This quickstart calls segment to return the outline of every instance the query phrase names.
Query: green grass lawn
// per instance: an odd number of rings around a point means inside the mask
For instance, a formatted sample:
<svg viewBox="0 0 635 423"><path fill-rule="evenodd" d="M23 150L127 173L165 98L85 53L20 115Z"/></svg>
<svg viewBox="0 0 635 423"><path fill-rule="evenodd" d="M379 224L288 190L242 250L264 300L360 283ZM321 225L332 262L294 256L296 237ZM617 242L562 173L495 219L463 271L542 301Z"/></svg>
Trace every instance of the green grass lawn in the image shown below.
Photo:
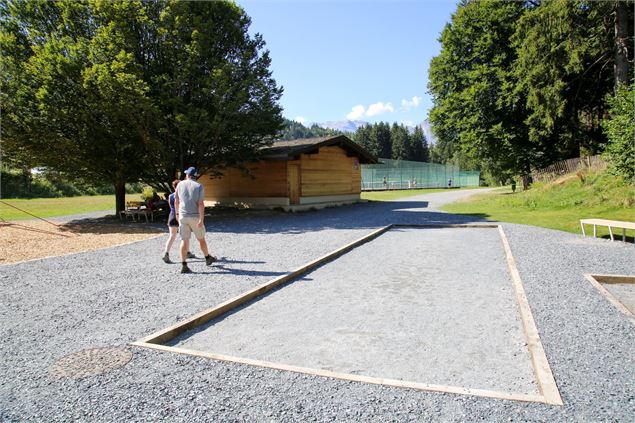
<svg viewBox="0 0 635 423"><path fill-rule="evenodd" d="M33 219L34 217L13 208L3 203L12 205L35 215L43 218L77 214L106 210L113 214L115 209L115 195L103 195L101 196L85 196L58 198L14 199L2 199L0 203L0 218L8 221L17 220ZM126 200L140 200L140 194L126 194Z"/></svg>
<svg viewBox="0 0 635 423"><path fill-rule="evenodd" d="M577 233L581 233L579 220L585 218L600 218L614 220L635 221L635 188L631 185L625 184L622 179L604 172L583 175L584 180L574 174L562 178L557 181L546 184L537 183L527 191L514 193L508 188L477 196L458 202L445 205L441 209L453 213L475 215L498 221L525 224ZM598 227L598 236L608 237L608 228ZM587 226L587 235L592 232L592 227ZM629 230L629 239L632 240L633 233ZM621 229L614 232L621 237Z"/></svg>
<svg viewBox="0 0 635 423"><path fill-rule="evenodd" d="M449 190L445 188L432 188L428 189L420 189L398 190L376 191L365 191L361 193L361 198L365 200L374 201L391 201L404 198L426 194L441 192L446 192ZM474 189L478 187L472 187L470 188L460 188L463 189Z"/></svg>

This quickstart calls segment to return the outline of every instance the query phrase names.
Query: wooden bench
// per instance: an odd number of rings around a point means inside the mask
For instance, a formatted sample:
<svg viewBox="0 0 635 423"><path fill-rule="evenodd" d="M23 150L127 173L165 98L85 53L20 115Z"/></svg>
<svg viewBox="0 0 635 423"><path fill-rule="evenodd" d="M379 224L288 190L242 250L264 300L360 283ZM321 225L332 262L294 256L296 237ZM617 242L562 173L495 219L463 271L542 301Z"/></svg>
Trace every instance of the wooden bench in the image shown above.
<svg viewBox="0 0 635 423"><path fill-rule="evenodd" d="M126 208L120 212L120 218L122 219L125 217L132 217L133 221L136 221L137 217L144 216L147 222L149 221L147 216L151 216L152 222L154 217L151 209L147 209L143 201L127 201L126 204Z"/></svg>
<svg viewBox="0 0 635 423"><path fill-rule="evenodd" d="M626 239L626 229L631 229L635 230L635 222L630 222L620 221L601 219L581 219L580 223L583 235L586 236L584 224L593 225L593 235L595 238L597 233L596 228L599 225L608 227L611 241L615 239L614 238L612 228L622 228L622 239L625 243ZM634 240L635 243L635 237Z"/></svg>

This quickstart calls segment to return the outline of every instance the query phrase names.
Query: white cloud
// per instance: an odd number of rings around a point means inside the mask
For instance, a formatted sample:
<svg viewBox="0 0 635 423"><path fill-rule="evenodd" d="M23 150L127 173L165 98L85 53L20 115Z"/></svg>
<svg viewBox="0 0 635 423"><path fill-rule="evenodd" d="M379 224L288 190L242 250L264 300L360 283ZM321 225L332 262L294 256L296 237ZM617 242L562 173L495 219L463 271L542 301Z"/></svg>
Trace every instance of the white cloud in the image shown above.
<svg viewBox="0 0 635 423"><path fill-rule="evenodd" d="M352 120L356 120L362 117L365 113L365 109L363 105L357 105L353 107L351 112L346 115L347 119Z"/></svg>
<svg viewBox="0 0 635 423"><path fill-rule="evenodd" d="M421 104L422 98L418 96L414 96L411 100L407 100L403 99L401 102L401 109L405 111L418 107Z"/></svg>
<svg viewBox="0 0 635 423"><path fill-rule="evenodd" d="M389 112L394 112L394 109L391 103L389 102L385 104L382 102L376 102L378 103L371 104L368 108L367 113L366 111L366 116L373 116Z"/></svg>
<svg viewBox="0 0 635 423"><path fill-rule="evenodd" d="M304 125L305 121L305 118L301 116L297 116L299 117L294 118L294 122L295 121L303 125Z"/></svg>

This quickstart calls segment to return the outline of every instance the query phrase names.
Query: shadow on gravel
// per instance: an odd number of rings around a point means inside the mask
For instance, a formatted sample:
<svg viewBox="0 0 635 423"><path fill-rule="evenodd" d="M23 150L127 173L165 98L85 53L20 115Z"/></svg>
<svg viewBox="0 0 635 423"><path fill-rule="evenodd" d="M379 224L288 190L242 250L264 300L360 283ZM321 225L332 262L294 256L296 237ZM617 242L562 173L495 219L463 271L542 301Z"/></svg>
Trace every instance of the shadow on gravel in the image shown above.
<svg viewBox="0 0 635 423"><path fill-rule="evenodd" d="M194 272L200 274L230 274L238 276L279 276L284 275L288 272L281 272L261 271L250 269L242 269L227 267L221 264L213 264L209 269L209 271L200 271Z"/></svg>
<svg viewBox="0 0 635 423"><path fill-rule="evenodd" d="M267 262L261 261L254 261L236 260L232 260L225 258L220 258L216 261L219 263L223 263L242 264L263 264Z"/></svg>
<svg viewBox="0 0 635 423"><path fill-rule="evenodd" d="M230 274L238 276L259 276L274 277L286 274L286 272L261 271L252 269L245 269L232 267L231 265L242 264L265 264L265 261L255 261L233 260L222 257L215 261L212 266L205 268L208 270L200 271L193 271L192 274L206 274L210 275L219 274ZM204 263L205 259L197 257L187 261L191 263L197 262Z"/></svg>
<svg viewBox="0 0 635 423"><path fill-rule="evenodd" d="M206 208L206 228L208 232L247 234L265 234L270 233L299 234L327 229L372 229L393 223L410 224L444 224L482 222L486 220L486 216L481 214L462 215L431 211L427 201L372 201L364 203L293 213L276 210L237 209L224 207ZM167 232L163 218L150 222L142 222L123 221L112 215L98 218L72 220L60 227L71 233L143 233L161 231Z"/></svg>
<svg viewBox="0 0 635 423"><path fill-rule="evenodd" d="M207 230L211 232L228 233L243 233L258 234L277 233L298 234L328 229L372 229L394 223L407 224L448 224L484 222L484 215L464 215L444 213L428 209L429 203L425 201L392 201L390 202L376 202L360 203L352 205L295 213L289 213L281 211L239 210L229 213L225 210L220 214L216 214L213 208L206 215Z"/></svg>

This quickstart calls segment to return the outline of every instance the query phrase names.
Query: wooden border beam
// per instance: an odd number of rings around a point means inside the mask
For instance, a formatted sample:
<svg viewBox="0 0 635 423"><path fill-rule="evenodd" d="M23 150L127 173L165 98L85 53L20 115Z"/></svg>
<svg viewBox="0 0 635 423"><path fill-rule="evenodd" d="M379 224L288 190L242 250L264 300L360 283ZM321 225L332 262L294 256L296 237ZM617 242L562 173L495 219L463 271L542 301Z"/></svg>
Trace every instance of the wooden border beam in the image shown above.
<svg viewBox="0 0 635 423"><path fill-rule="evenodd" d="M585 278L616 308L627 317L635 327L635 316L624 304L602 285L604 283L608 284L623 283L635 283L635 276L619 275L602 275L584 274Z"/></svg>
<svg viewBox="0 0 635 423"><path fill-rule="evenodd" d="M249 301L262 296L273 289L301 276L321 265L333 260L356 247L377 237L390 229L393 225L388 225L372 232L365 236L306 264L285 275L281 276L226 301L214 307L199 313L186 320L150 335L138 341L143 343L160 344L165 343L185 332L210 321Z"/></svg>
<svg viewBox="0 0 635 423"><path fill-rule="evenodd" d="M512 252L502 226L498 226L499 233L503 244L512 281L516 294L516 299L518 304L526 340L530 354L540 393L544 398L544 402L555 405L563 405L563 403L544 350L524 289L521 278L513 257Z"/></svg>

